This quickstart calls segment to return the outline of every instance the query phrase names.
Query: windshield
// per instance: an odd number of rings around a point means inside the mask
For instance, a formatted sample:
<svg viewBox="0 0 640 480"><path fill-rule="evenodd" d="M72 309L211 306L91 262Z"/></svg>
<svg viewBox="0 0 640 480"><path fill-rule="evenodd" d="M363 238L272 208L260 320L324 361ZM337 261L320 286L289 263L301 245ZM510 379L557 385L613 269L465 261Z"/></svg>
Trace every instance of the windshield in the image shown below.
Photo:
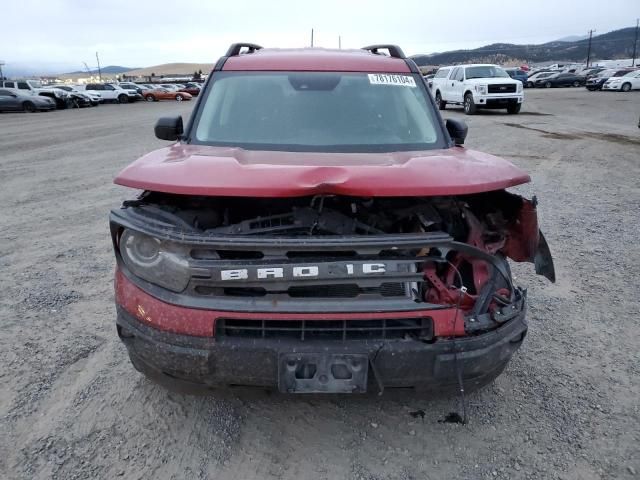
<svg viewBox="0 0 640 480"><path fill-rule="evenodd" d="M220 72L215 74L215 80L195 123L195 141L212 145L234 146L249 149L292 151L319 151L360 152L433 149L445 146L430 102L419 75L316 72Z"/></svg>
<svg viewBox="0 0 640 480"><path fill-rule="evenodd" d="M509 76L502 68L495 66L478 66L474 67L470 67L466 68L466 79L484 78L508 78Z"/></svg>
<svg viewBox="0 0 640 480"><path fill-rule="evenodd" d="M36 88L42 88L42 83L38 80L29 80L28 82L31 87Z"/></svg>

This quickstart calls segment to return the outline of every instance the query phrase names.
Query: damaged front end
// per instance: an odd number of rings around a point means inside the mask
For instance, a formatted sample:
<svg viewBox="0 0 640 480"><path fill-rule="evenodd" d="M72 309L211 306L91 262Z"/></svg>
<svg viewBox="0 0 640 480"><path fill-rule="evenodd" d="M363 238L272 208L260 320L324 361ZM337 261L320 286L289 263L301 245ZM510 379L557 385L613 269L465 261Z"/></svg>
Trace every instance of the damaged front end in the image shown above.
<svg viewBox="0 0 640 480"><path fill-rule="evenodd" d="M462 196L365 198L330 195L289 198L203 197L146 192L111 213L111 230L118 263L116 281L119 332L137 368L205 384L278 385L282 391L365 391L367 378L351 370L328 384L320 383L317 363L329 362L325 368L344 367L364 354L378 382L387 386L445 385L453 377L451 359L460 353L466 378L479 386L484 378L499 373L526 334L526 291L513 284L508 260L535 263L536 271L554 282L553 261L537 223L535 199L531 201L503 190ZM215 340L184 363L174 360L181 356L160 349L152 338L167 333L180 336L181 353L189 337ZM272 360L292 351L301 357L297 360ZM244 345L250 350L237 358ZM255 358L257 348L266 355Z"/></svg>

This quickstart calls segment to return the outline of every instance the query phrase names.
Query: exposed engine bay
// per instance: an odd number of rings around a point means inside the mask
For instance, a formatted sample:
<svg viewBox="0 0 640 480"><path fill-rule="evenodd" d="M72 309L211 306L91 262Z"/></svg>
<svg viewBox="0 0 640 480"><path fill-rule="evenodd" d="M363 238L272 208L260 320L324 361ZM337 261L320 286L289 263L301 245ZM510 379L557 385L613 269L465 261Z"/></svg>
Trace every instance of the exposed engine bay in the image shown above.
<svg viewBox="0 0 640 480"><path fill-rule="evenodd" d="M513 285L507 258L534 263L539 273L554 281L553 263L546 243L538 228L535 202L502 190L474 195L442 197L359 198L333 195L292 198L201 197L144 192L137 200L125 202L123 208L135 223L158 226L203 242L215 242L212 248L185 247L169 242L162 243L173 259L182 258L190 268L180 267L180 260L159 272L135 266L135 255L125 248L125 263L142 277L162 285L166 278L179 279L184 270L184 279L166 287L173 291L230 302L251 299L253 307L259 310L261 300L276 302L283 308L300 309L301 301L324 301L323 308L347 308L338 301L352 300L349 309L413 308L406 304L454 307L467 313L470 322L465 327L466 333L495 327L504 307L523 302L524 292ZM127 232L123 244L142 244ZM232 243L224 248L215 243L226 239Z"/></svg>

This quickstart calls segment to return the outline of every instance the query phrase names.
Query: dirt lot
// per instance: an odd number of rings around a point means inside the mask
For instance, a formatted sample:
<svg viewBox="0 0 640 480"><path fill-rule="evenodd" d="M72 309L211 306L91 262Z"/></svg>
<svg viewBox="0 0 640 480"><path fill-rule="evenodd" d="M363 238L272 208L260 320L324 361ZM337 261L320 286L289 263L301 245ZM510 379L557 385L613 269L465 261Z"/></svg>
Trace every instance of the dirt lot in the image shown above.
<svg viewBox="0 0 640 480"><path fill-rule="evenodd" d="M222 394L211 397L190 397L168 392L135 373L115 332L112 282L113 261L107 222L107 212L133 193L110 183L117 171L146 151L164 144L153 137L152 126L158 116L179 113L187 116L193 104L165 103L103 106L79 111L0 115L0 319L0 382L0 477L27 479L84 478L347 479L531 478L548 479L638 478L640 472L640 304L638 299L640 211L640 92L627 94L568 89L528 91L526 103L520 116L491 112L465 118L471 127L467 147L502 155L531 172L534 183L518 191L539 197L542 225L555 257L558 282L554 285L533 274L529 265L514 267L517 282L530 288L530 331L523 347L494 385L468 397L470 424L439 423L447 413L460 409L457 399L427 400L416 396L323 398ZM451 109L444 116L464 118L459 109ZM409 415L418 409L426 412L423 420Z"/></svg>

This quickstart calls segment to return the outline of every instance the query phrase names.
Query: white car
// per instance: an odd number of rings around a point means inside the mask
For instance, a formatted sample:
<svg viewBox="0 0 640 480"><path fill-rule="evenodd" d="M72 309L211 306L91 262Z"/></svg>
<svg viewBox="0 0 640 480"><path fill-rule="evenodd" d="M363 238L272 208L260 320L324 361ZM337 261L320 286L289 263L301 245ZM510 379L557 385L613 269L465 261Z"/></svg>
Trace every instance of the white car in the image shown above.
<svg viewBox="0 0 640 480"><path fill-rule="evenodd" d="M63 85L54 85L55 88L63 90L70 93L80 93L85 95L89 97L91 102L93 106L95 106L102 102L102 98L100 94L96 92L92 91L82 91L75 86Z"/></svg>
<svg viewBox="0 0 640 480"><path fill-rule="evenodd" d="M120 103L126 103L142 99L142 96L138 94L135 90L131 90L123 89L117 85L112 84L90 83L90 84L78 86L77 88L82 91L98 92L104 101L110 101Z"/></svg>
<svg viewBox="0 0 640 480"><path fill-rule="evenodd" d="M620 91L627 92L631 90L636 90L640 89L640 70L636 70L628 73L620 77L613 77L608 79L603 85L603 90L616 90Z"/></svg>
<svg viewBox="0 0 640 480"><path fill-rule="evenodd" d="M505 108L509 114L517 114L520 110L524 99L523 86L521 81L513 79L499 66L490 64L473 64L467 65L441 67L432 79L432 90L435 95L435 99L440 110L444 110L447 104L463 105L466 115L472 115L480 108L500 109Z"/></svg>

